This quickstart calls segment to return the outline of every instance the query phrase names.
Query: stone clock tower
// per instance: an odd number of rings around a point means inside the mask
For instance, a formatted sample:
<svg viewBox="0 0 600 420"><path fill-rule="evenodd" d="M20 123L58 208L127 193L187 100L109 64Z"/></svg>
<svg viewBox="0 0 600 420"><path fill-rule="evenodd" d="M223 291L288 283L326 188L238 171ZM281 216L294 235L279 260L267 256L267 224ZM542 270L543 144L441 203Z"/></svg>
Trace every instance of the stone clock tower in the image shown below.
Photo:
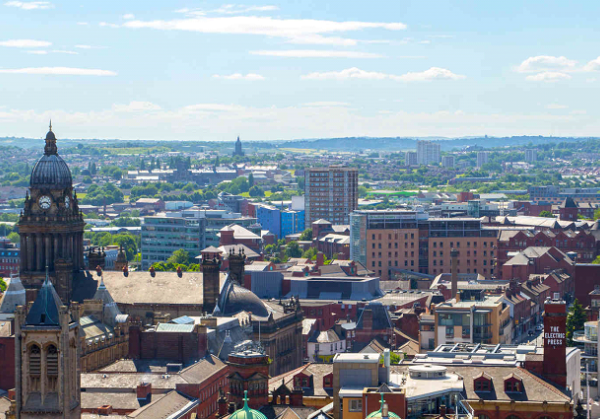
<svg viewBox="0 0 600 420"><path fill-rule="evenodd" d="M44 154L38 161L32 170L29 191L26 197L23 211L18 224L20 236L21 258L21 280L27 291L27 301L34 300L45 279L46 266L48 266L50 279L62 301L68 306L71 301L73 274L83 268L83 240L84 224L83 217L78 208L77 194L73 191L71 173L66 163L58 154L55 135L50 124L50 129L46 136Z"/></svg>

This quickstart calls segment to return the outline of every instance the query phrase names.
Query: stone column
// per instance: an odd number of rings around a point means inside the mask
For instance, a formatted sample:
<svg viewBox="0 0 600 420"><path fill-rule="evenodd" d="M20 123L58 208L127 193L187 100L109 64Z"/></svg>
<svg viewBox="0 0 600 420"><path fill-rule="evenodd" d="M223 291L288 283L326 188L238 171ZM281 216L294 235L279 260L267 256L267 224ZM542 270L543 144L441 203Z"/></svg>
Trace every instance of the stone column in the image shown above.
<svg viewBox="0 0 600 420"><path fill-rule="evenodd" d="M53 241L54 242L53 247L54 260L60 257L59 242L60 244L59 236L58 234L54 234Z"/></svg>
<svg viewBox="0 0 600 420"><path fill-rule="evenodd" d="M26 263L28 272L29 271L33 271L35 266L34 257L35 257L34 248L34 235L30 234L27 234L27 259Z"/></svg>
<svg viewBox="0 0 600 420"><path fill-rule="evenodd" d="M47 265L51 271L53 263L52 259L51 240L51 236L47 234L48 235L44 235L45 249L45 253L44 270Z"/></svg>
<svg viewBox="0 0 600 420"><path fill-rule="evenodd" d="M61 236L62 241L62 245L61 254L62 258L68 259L69 255L68 254L68 237L66 233L62 233Z"/></svg>
<svg viewBox="0 0 600 420"><path fill-rule="evenodd" d="M73 264L75 264L74 251L73 253L74 247L74 241L73 234L69 233L68 236L68 245L69 255L71 258L73 262Z"/></svg>
<svg viewBox="0 0 600 420"><path fill-rule="evenodd" d="M26 270L27 258L27 235L25 234L21 234L20 237L20 268L21 272Z"/></svg>
<svg viewBox="0 0 600 420"><path fill-rule="evenodd" d="M35 235L36 241L36 271L42 271L43 267L43 251L42 238L42 234L37 234Z"/></svg>

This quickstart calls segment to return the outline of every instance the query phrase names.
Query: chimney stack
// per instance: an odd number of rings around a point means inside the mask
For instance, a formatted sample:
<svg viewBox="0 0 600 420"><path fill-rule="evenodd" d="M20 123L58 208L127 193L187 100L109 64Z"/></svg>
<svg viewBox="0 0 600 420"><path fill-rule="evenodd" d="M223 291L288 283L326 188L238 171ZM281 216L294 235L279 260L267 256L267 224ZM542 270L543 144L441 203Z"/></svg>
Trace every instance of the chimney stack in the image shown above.
<svg viewBox="0 0 600 420"><path fill-rule="evenodd" d="M458 259L458 253L459 252L454 249L452 249L450 253L451 259L451 297L456 297L457 292L458 270L457 266L458 264L457 257Z"/></svg>
<svg viewBox="0 0 600 420"><path fill-rule="evenodd" d="M544 338L543 377L546 379L562 387L566 387L566 378L567 374L566 363L566 321L567 317L566 303L560 297L559 293L554 293L552 299L547 299L544 306L545 313L544 320Z"/></svg>
<svg viewBox="0 0 600 420"><path fill-rule="evenodd" d="M151 399L152 387L151 383L144 383L144 382L139 385L138 385L136 390L137 394L138 403L139 403L141 407L151 402Z"/></svg>

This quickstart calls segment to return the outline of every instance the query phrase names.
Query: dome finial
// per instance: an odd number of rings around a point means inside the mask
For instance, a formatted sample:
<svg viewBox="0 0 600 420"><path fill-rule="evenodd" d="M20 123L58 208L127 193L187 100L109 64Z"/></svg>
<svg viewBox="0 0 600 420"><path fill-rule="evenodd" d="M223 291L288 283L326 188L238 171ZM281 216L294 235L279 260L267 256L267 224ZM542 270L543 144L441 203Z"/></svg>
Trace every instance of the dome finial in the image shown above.
<svg viewBox="0 0 600 420"><path fill-rule="evenodd" d="M49 127L49 131L52 132L52 125L51 120L50 118Z"/></svg>
<svg viewBox="0 0 600 420"><path fill-rule="evenodd" d="M45 143L45 147L44 149L45 155L57 155L57 153L56 138L52 130L52 125L50 119L49 127L49 131L46 136Z"/></svg>

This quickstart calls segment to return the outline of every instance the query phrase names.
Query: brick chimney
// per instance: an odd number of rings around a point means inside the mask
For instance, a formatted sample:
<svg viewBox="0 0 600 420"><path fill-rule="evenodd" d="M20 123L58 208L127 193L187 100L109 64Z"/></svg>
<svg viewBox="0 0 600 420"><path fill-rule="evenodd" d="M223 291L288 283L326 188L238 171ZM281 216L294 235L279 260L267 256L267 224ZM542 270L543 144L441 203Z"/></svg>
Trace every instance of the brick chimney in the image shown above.
<svg viewBox="0 0 600 420"><path fill-rule="evenodd" d="M226 415L227 417L228 411L228 402L226 397L224 393L221 393L221 394L218 400L218 414L219 418L225 418Z"/></svg>
<svg viewBox="0 0 600 420"><path fill-rule="evenodd" d="M548 380L562 387L566 387L566 377L567 373L566 364L566 321L567 317L566 308L566 303L560 297L559 293L554 292L552 299L547 299L544 305L545 312L544 321L544 338L543 377Z"/></svg>
<svg viewBox="0 0 600 420"><path fill-rule="evenodd" d="M440 405L439 409L440 411L440 417L443 418L445 417L447 413L447 409L446 405Z"/></svg>
<svg viewBox="0 0 600 420"><path fill-rule="evenodd" d="M302 389L295 389L291 392L290 397L290 406L302 406L303 404L303 393Z"/></svg>
<svg viewBox="0 0 600 420"><path fill-rule="evenodd" d="M458 267L457 269L458 261L457 262L458 255L458 251L452 249L450 253L451 259L451 298L455 298L458 290L457 288L458 274Z"/></svg>
<svg viewBox="0 0 600 420"><path fill-rule="evenodd" d="M234 239L234 231L231 229L223 228L220 232L220 240L219 245L221 246L226 245L230 245L234 244L235 240Z"/></svg>
<svg viewBox="0 0 600 420"><path fill-rule="evenodd" d="M322 252L318 252L316 256L316 263L317 267L320 267L324 265L324 255Z"/></svg>
<svg viewBox="0 0 600 420"><path fill-rule="evenodd" d="M141 383L141 384L137 386L136 390L138 402L139 402L140 406L142 406L146 405L151 402L151 399L152 387L151 383Z"/></svg>

